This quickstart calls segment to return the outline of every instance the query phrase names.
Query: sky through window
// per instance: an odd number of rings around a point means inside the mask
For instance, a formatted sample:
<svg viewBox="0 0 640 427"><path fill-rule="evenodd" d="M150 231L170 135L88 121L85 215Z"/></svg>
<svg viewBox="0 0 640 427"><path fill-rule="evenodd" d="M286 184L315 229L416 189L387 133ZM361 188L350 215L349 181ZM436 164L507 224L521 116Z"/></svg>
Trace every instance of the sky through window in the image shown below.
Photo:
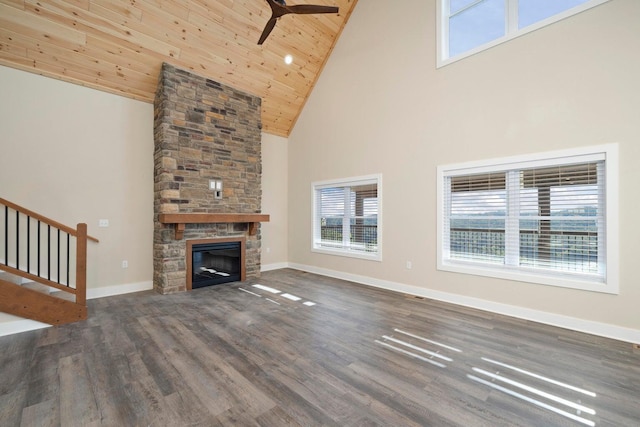
<svg viewBox="0 0 640 427"><path fill-rule="evenodd" d="M517 21L511 24L513 31L517 31L564 12L589 2L593 0L449 0L449 5L448 42L449 48L448 57L454 57L501 38L507 36L507 30L509 26L507 22L509 4L517 4ZM448 0L442 0L446 4Z"/></svg>

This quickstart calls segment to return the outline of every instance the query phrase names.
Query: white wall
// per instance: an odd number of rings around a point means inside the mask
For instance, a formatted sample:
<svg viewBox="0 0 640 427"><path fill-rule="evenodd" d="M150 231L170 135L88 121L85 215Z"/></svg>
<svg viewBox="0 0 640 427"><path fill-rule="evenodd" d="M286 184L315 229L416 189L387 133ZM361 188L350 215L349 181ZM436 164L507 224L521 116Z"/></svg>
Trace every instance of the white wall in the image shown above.
<svg viewBox="0 0 640 427"><path fill-rule="evenodd" d="M581 320L583 325L608 325L640 336L637 242L640 238L640 225L635 214L640 208L636 185L640 180L640 128L638 124L640 108L640 27L640 1L616 0L437 70L436 66L435 0L405 0L401 7L389 7L386 0L359 1L289 140L289 259L293 266L480 306L491 307L528 318L533 313L547 313L549 319ZM620 143L620 213L621 291L617 296L438 271L436 267L436 169L437 165L610 143ZM384 186L383 262L375 262L311 253L311 181L382 173ZM413 269L405 269L406 261L412 261Z"/></svg>
<svg viewBox="0 0 640 427"><path fill-rule="evenodd" d="M262 212L270 215L270 221L261 225L261 260L262 270L269 270L285 266L288 260L288 142L286 138L264 133L262 133Z"/></svg>
<svg viewBox="0 0 640 427"><path fill-rule="evenodd" d="M95 297L152 288L153 214L153 105L40 76L0 66L0 196L69 226L86 221L89 234L98 238L101 243L88 245L88 297ZM281 267L287 260L287 139L263 133L263 212L271 215L271 222L262 225L263 266ZM0 335L12 331L10 323L20 319L0 312ZM98 219L109 219L109 228L98 228ZM128 269L121 268L122 260L128 260ZM35 323L29 324L24 328L34 327Z"/></svg>
<svg viewBox="0 0 640 427"><path fill-rule="evenodd" d="M116 292L115 287L134 289L150 288L152 275L153 188L153 105L0 66L0 193L1 197L69 226L84 222L88 224L88 233L99 239L100 243L88 243L88 296ZM98 219L109 219L109 228L98 228ZM121 268L122 260L128 260L128 269Z"/></svg>

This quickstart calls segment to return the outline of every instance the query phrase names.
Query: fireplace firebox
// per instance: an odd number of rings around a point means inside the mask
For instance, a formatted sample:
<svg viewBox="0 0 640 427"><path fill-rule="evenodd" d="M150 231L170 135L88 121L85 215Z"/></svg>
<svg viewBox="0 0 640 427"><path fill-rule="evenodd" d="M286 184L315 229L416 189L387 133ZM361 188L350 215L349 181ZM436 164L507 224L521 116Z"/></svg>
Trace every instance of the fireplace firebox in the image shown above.
<svg viewBox="0 0 640 427"><path fill-rule="evenodd" d="M235 239L214 239L187 241L187 289L194 289L226 283L245 280L244 255L244 249L245 243L244 239L237 238Z"/></svg>

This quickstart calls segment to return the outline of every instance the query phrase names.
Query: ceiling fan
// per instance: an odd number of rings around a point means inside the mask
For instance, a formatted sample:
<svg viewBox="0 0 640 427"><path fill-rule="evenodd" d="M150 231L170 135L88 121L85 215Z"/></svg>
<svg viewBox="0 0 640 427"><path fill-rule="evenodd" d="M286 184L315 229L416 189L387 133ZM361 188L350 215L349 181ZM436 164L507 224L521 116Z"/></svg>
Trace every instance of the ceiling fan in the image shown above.
<svg viewBox="0 0 640 427"><path fill-rule="evenodd" d="M267 23L259 40L257 45L262 45L275 26L277 19L286 14L309 14L332 13L338 13L339 9L338 7L315 5L297 5L287 6L284 0L266 0L269 4L272 10L272 15Z"/></svg>

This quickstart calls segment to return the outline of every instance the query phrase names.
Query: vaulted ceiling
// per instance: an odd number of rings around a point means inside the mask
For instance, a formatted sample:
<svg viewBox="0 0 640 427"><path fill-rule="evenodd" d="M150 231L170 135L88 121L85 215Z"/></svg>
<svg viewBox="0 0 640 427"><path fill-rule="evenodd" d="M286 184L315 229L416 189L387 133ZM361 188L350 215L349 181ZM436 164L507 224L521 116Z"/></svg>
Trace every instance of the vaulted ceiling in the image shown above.
<svg viewBox="0 0 640 427"><path fill-rule="evenodd" d="M319 75L355 5L358 0L295 0L295 4L315 4L339 7L339 14L305 15L286 15L279 19L273 31L261 47L256 43L272 13L269 4L264 0L0 0L0 64L148 102L153 100L162 62L167 62L195 73L261 97L263 131L282 136L289 135ZM288 54L292 55L293 63L287 66L283 59Z"/></svg>

